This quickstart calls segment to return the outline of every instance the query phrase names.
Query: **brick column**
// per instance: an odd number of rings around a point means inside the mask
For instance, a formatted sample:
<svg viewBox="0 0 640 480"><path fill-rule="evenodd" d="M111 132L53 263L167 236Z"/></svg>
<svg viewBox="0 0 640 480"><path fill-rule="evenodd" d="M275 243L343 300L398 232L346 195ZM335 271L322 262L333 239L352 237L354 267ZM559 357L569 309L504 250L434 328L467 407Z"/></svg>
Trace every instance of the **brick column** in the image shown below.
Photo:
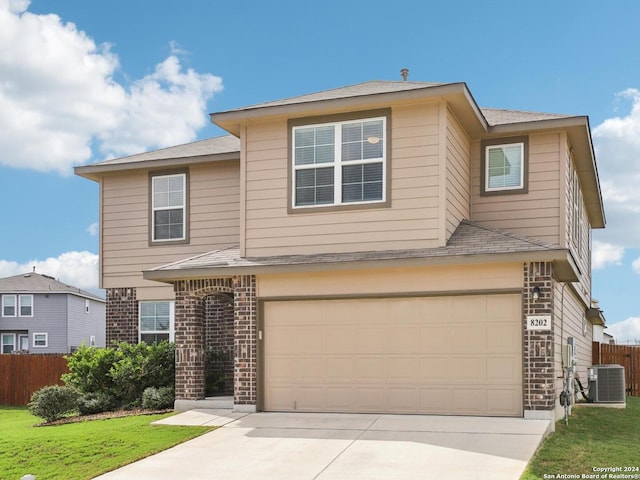
<svg viewBox="0 0 640 480"><path fill-rule="evenodd" d="M547 262L531 262L524 265L523 319L524 351L524 403L525 417L553 419L555 404L554 352L554 324L553 311L554 285L552 264ZM551 315L551 330L527 330L526 321L527 315ZM540 295L538 300L534 302L531 291L536 287L540 288Z"/></svg>
<svg viewBox="0 0 640 480"><path fill-rule="evenodd" d="M136 297L136 288L132 287L126 288L110 288L106 290L106 345L110 346L113 341L130 343L134 344L138 343L138 303Z"/></svg>
<svg viewBox="0 0 640 480"><path fill-rule="evenodd" d="M204 305L201 297L193 295L188 292L182 291L176 293L175 322L175 334L176 356L175 360L176 380L176 399L185 400L196 400L205 398L205 348L204 325Z"/></svg>
<svg viewBox="0 0 640 480"><path fill-rule="evenodd" d="M257 318L256 279L254 275L234 277L234 329L235 333L234 352L234 402L237 410L239 405L246 405L239 410L255 411L257 399Z"/></svg>

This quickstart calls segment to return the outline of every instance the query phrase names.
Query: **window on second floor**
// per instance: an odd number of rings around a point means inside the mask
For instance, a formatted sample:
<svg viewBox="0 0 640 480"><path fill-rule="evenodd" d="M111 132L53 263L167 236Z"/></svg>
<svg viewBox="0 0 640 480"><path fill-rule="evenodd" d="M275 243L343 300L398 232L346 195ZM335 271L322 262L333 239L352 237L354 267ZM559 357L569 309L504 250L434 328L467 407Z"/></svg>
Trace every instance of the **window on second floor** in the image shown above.
<svg viewBox="0 0 640 480"><path fill-rule="evenodd" d="M15 317L17 313L16 311L17 299L17 295L2 295L2 317Z"/></svg>
<svg viewBox="0 0 640 480"><path fill-rule="evenodd" d="M512 138L482 140L482 190L481 195L520 193L525 193L529 190L527 185L528 177L528 137L510 137Z"/></svg>
<svg viewBox="0 0 640 480"><path fill-rule="evenodd" d="M25 317L29 317L33 316L33 295L19 295L19 315Z"/></svg>
<svg viewBox="0 0 640 480"><path fill-rule="evenodd" d="M33 317L33 295L2 295L2 317Z"/></svg>
<svg viewBox="0 0 640 480"><path fill-rule="evenodd" d="M151 242L176 242L187 241L187 173L178 173L177 174L157 175L151 175Z"/></svg>
<svg viewBox="0 0 640 480"><path fill-rule="evenodd" d="M144 301L139 303L139 341L143 341L149 344L156 343L166 340L170 341L174 341L174 315L175 303L172 301Z"/></svg>
<svg viewBox="0 0 640 480"><path fill-rule="evenodd" d="M366 204L384 203L387 199L388 141L388 123L387 110L359 114L354 117L332 116L291 121L291 209L302 209L310 207L347 206Z"/></svg>

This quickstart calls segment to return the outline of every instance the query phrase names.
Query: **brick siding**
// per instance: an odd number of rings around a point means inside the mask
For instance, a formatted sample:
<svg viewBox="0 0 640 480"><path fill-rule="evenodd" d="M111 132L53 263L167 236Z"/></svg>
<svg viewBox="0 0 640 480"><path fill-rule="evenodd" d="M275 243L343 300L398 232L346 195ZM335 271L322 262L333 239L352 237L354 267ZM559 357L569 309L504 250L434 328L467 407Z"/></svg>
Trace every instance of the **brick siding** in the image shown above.
<svg viewBox="0 0 640 480"><path fill-rule="evenodd" d="M553 410L555 406L554 345L553 312L553 289L554 285L552 264L547 262L533 262L524 264L523 318L524 352L524 410ZM550 315L552 319L550 331L543 331L527 330L526 321L527 315ZM534 303L532 296L532 289L539 286L541 297Z"/></svg>
<svg viewBox="0 0 640 480"><path fill-rule="evenodd" d="M138 342L138 303L136 297L136 288L130 287L126 288L110 288L106 290L106 343L109 347L113 341L125 342L134 344Z"/></svg>

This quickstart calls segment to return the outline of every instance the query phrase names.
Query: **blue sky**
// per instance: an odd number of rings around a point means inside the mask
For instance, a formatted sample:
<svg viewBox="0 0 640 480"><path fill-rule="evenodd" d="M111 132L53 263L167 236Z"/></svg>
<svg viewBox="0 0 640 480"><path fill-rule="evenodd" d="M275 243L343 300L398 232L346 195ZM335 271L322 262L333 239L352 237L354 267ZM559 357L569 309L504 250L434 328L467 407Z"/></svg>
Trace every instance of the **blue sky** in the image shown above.
<svg viewBox="0 0 640 480"><path fill-rule="evenodd" d="M98 185L72 174L73 166L219 135L221 131L209 123L206 113L372 80L400 80L400 68L410 68L410 80L444 82L465 81L480 106L582 115L589 115L608 221L606 230L594 232L593 297L600 301L612 333L620 339L640 339L640 188L640 91L639 34L640 2L629 0L610 2L581 0L527 2L462 0L458 2L327 0L319 4L296 1L215 2L203 0L177 0L88 2L84 0L0 0L0 199L2 224L0 236L0 277L21 273L32 268L83 288L97 288L97 255Z"/></svg>

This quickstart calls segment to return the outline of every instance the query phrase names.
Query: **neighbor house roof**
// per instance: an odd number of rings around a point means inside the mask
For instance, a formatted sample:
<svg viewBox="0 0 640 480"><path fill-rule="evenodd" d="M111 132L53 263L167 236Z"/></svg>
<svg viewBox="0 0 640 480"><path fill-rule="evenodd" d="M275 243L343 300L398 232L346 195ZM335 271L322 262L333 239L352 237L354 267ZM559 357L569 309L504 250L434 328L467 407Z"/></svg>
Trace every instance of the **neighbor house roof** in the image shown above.
<svg viewBox="0 0 640 480"><path fill-rule="evenodd" d="M161 266L144 272L144 279L160 281L169 281L187 278L196 278L252 273L250 274L297 270L302 271L343 268L367 268L371 266L382 267L387 262L392 266L413 266L417 264L432 265L518 261L524 259L557 262L556 269L558 274L567 281L577 281L574 262L568 251L539 241L523 237L468 221L462 221L444 247L404 250L298 255L287 255L264 257L241 257L239 247L234 247L213 251Z"/></svg>
<svg viewBox="0 0 640 480"><path fill-rule="evenodd" d="M39 293L56 294L70 294L102 302L106 300L96 295L73 286L68 285L57 280L50 276L32 272L0 279L0 293L7 294L35 294Z"/></svg>

